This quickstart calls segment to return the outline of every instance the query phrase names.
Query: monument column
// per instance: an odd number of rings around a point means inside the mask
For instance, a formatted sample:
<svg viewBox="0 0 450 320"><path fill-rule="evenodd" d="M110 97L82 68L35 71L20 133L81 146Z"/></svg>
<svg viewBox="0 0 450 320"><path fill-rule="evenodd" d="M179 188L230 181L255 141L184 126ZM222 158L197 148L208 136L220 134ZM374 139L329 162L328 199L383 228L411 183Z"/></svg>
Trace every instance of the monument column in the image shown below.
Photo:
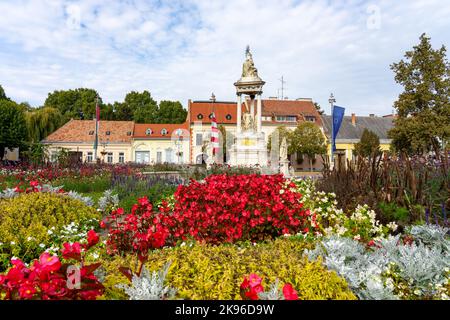
<svg viewBox="0 0 450 320"><path fill-rule="evenodd" d="M262 129L262 105L261 98L261 94L260 92L257 96L257 116L256 114L257 120L257 132L260 133Z"/></svg>
<svg viewBox="0 0 450 320"><path fill-rule="evenodd" d="M237 133L241 133L241 127L242 129L241 122L242 117L241 112L242 103L241 99L241 95L239 92L237 95Z"/></svg>

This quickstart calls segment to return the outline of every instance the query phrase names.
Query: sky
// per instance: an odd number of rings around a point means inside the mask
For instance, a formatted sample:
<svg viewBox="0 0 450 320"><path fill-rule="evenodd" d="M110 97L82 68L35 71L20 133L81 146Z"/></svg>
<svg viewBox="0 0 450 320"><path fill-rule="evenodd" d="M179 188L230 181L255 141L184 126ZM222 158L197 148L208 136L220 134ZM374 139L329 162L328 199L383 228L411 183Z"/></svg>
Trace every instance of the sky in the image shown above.
<svg viewBox="0 0 450 320"><path fill-rule="evenodd" d="M350 0L304 0L296 1L234 0L212 1L199 0L147 1L110 1L98 0L70 1L48 0L17 1L0 0L0 83L9 97L18 102L27 102L36 107L43 104L50 91L83 87L97 89L104 102L123 101L126 92L148 90L156 100L179 100L186 108L188 100L208 100L213 91L218 101L236 101L234 83L240 76L248 44L260 77L265 81L263 97L281 96L281 76L285 81L284 96L290 99L311 98L329 113L328 97L332 91L336 99L336 104L346 108L346 113L382 115L392 113L392 106L402 89L395 81L390 65L401 60L405 52L417 44L422 33L429 35L434 48L450 45L450 0L376 0L372 1Z"/></svg>

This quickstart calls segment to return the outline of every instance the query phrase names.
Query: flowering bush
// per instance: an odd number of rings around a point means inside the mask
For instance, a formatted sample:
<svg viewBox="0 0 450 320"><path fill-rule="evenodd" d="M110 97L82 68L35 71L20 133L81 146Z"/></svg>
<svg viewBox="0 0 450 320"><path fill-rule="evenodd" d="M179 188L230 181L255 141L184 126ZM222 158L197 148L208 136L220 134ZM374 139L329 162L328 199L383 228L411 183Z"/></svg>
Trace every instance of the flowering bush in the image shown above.
<svg viewBox="0 0 450 320"><path fill-rule="evenodd" d="M358 205L354 211L348 214L344 213L342 209L337 208L336 194L316 190L314 183L311 179L303 179L299 180L293 180L297 187L297 191L303 194L303 200L306 208L315 213L313 222L324 236L335 234L341 236L349 237L365 243L371 243L371 240L377 240L385 237L390 233L397 230L397 226L393 221L384 227L376 218L376 213L366 205Z"/></svg>
<svg viewBox="0 0 450 320"><path fill-rule="evenodd" d="M71 244L65 243L62 251L63 259L72 260L80 264L78 267L68 263L63 264L58 256L45 252L40 255L39 259L34 261L29 268L21 259L11 259L12 266L6 274L0 276L0 298L8 300L56 300L77 299L90 300L95 299L103 293L104 288L93 273L98 268L100 264L96 264L88 265L84 264L83 257L86 252L99 241L99 237L92 229L88 234L87 244L83 245L76 243Z"/></svg>
<svg viewBox="0 0 450 320"><path fill-rule="evenodd" d="M278 287L278 278L270 287L270 291L265 293L262 284L262 279L256 274L251 274L247 277L245 277L240 287L241 297L245 300L256 300L260 299L271 300L281 300L281 296L286 300L298 300L298 295L295 289L288 283L284 285L281 292Z"/></svg>
<svg viewBox="0 0 450 320"><path fill-rule="evenodd" d="M187 186L179 186L175 194L175 203L172 210L167 206L160 209L164 213L161 219L170 228L172 237L172 244L179 240L185 240L189 237L210 243L234 242L240 240L261 240L278 236L287 233L307 232L311 231L311 226L307 221L311 211L303 209L300 193L291 190L294 184L287 182L282 175L238 175L232 176L223 174L209 176L203 182L193 181Z"/></svg>
<svg viewBox="0 0 450 320"><path fill-rule="evenodd" d="M62 241L74 241L83 237L87 227L96 227L100 214L94 209L79 201L62 194L34 192L30 193L23 193L13 198L0 200L0 271L5 269L9 264L9 260L14 256L27 263L37 258L46 249L59 247ZM69 238L61 238L65 235Z"/></svg>

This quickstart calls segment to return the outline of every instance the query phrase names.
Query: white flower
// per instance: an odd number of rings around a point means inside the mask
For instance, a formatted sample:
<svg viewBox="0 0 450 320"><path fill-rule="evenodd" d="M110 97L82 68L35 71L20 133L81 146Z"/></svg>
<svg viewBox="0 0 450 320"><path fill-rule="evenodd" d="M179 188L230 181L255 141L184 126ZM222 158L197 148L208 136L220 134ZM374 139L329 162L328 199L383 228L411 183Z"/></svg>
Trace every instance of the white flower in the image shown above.
<svg viewBox="0 0 450 320"><path fill-rule="evenodd" d="M45 244L42 243L38 245L40 246L38 247L45 248Z"/></svg>
<svg viewBox="0 0 450 320"><path fill-rule="evenodd" d="M283 234L284 237L290 237L292 235L285 233L287 234Z"/></svg>
<svg viewBox="0 0 450 320"><path fill-rule="evenodd" d="M180 245L180 247L182 247L186 245L185 241L184 243L183 241Z"/></svg>
<svg viewBox="0 0 450 320"><path fill-rule="evenodd" d="M52 235L53 233L53 231L52 230L48 230L47 234L48 232L48 235Z"/></svg>
<svg viewBox="0 0 450 320"><path fill-rule="evenodd" d="M10 242L11 245L15 245L16 243L13 241Z"/></svg>
<svg viewBox="0 0 450 320"><path fill-rule="evenodd" d="M93 253L93 255L92 255L94 259L98 259L99 258L99 254L97 253Z"/></svg>
<svg viewBox="0 0 450 320"><path fill-rule="evenodd" d="M388 226L392 231L396 231L398 227L398 225L394 222L389 222L391 223L387 224L387 228Z"/></svg>
<svg viewBox="0 0 450 320"><path fill-rule="evenodd" d="M358 234L353 237L354 240L358 240L358 242L361 238L362 237Z"/></svg>
<svg viewBox="0 0 450 320"><path fill-rule="evenodd" d="M285 190L283 189L282 188L279 192L280 194L284 194Z"/></svg>

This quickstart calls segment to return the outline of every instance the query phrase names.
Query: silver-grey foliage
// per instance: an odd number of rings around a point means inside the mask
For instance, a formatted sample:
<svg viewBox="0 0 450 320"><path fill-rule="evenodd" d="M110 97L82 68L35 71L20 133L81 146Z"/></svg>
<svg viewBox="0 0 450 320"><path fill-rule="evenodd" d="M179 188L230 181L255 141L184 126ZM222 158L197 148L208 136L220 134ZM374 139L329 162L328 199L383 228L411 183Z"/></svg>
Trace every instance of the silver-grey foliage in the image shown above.
<svg viewBox="0 0 450 320"><path fill-rule="evenodd" d="M361 299L370 299L383 300L401 298L393 293L394 286L392 280L386 274L391 267L395 266L396 271L412 290L420 293L416 295L433 295L438 287L445 286L448 280L447 270L450 260L448 248L449 242L442 230L438 230L433 227L424 227L420 229L414 229L413 232L416 236L420 234L416 239L416 243L408 245L403 244L399 236L383 239L377 243L378 247L368 251L361 243L349 238L333 236L323 238L321 243L312 251L305 250L307 257L313 260L322 255L324 265L328 268L335 271L346 280L353 292ZM421 242L422 237L426 242Z"/></svg>
<svg viewBox="0 0 450 320"><path fill-rule="evenodd" d="M144 267L140 276L134 275L133 276L131 285L127 285L121 284L117 285L118 288L124 289L130 300L162 300L169 299L175 297L176 289L164 285L165 279L167 275L171 263L169 262L158 272L154 272L153 271L151 275L148 270Z"/></svg>
<svg viewBox="0 0 450 320"><path fill-rule="evenodd" d="M266 292L262 292L258 293L258 297L262 300L284 300L284 297L282 292L283 291L278 288L279 282L279 281L277 278L276 281L270 285L269 289L270 290Z"/></svg>
<svg viewBox="0 0 450 320"><path fill-rule="evenodd" d="M98 204L98 208L100 211L104 211L109 207L117 207L119 204L119 198L117 194L114 195L112 190L106 190L103 194L103 196L99 199Z"/></svg>

